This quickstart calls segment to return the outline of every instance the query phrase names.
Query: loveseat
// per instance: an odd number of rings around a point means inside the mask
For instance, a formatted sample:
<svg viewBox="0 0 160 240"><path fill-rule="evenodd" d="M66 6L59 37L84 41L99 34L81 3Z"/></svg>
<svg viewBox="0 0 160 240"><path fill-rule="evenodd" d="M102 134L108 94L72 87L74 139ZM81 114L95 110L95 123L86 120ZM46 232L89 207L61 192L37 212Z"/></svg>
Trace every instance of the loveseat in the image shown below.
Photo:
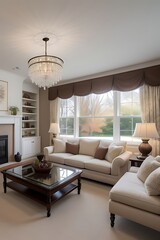
<svg viewBox="0 0 160 240"><path fill-rule="evenodd" d="M110 192L109 205L111 224L112 228L114 225L115 215L119 215L146 226L154 229L160 231L160 156L155 157L149 156L142 164L138 169L137 173L135 172L129 172L125 173L122 177L113 187Z"/></svg>
<svg viewBox="0 0 160 240"><path fill-rule="evenodd" d="M44 150L45 159L53 162L57 164L67 165L78 168L83 170L82 177L114 185L128 169L129 163L129 159L132 153L126 150L126 142L122 141L117 142L113 142L109 140L104 140L81 138L70 138L66 139L54 139L54 145L52 146L45 147Z"/></svg>

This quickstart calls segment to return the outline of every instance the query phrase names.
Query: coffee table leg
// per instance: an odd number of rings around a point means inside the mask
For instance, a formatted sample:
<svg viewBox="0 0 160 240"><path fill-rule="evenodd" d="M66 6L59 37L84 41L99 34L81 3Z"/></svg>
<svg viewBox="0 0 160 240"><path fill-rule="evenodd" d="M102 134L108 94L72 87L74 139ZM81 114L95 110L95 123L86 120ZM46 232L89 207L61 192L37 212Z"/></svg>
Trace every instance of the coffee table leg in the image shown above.
<svg viewBox="0 0 160 240"><path fill-rule="evenodd" d="M48 208L47 206L47 217L50 217L51 215L50 211L50 207Z"/></svg>
<svg viewBox="0 0 160 240"><path fill-rule="evenodd" d="M51 215L51 197L49 195L47 203L47 217L50 217Z"/></svg>
<svg viewBox="0 0 160 240"><path fill-rule="evenodd" d="M80 194L81 186L81 178L78 178L78 194Z"/></svg>
<svg viewBox="0 0 160 240"><path fill-rule="evenodd" d="M4 193L8 192L7 191L7 182L5 173L3 173L3 183Z"/></svg>

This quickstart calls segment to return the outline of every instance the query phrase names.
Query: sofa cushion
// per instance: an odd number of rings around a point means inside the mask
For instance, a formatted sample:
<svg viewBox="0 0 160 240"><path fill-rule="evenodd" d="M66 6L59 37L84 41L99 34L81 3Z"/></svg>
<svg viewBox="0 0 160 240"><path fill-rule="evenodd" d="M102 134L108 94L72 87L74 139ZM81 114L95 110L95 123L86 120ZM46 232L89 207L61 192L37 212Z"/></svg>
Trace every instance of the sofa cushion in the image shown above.
<svg viewBox="0 0 160 240"><path fill-rule="evenodd" d="M147 193L150 195L160 195L160 167L158 168L151 173L147 178L144 185Z"/></svg>
<svg viewBox="0 0 160 240"><path fill-rule="evenodd" d="M143 182L145 182L145 181L151 172L155 170L156 168L160 167L160 163L158 161L157 162L153 156L150 156L146 158L141 165L137 173L138 178Z"/></svg>
<svg viewBox="0 0 160 240"><path fill-rule="evenodd" d="M113 143L113 144L110 145L108 149L108 151L105 158L107 160L110 162L112 162L114 158L115 158L121 154L121 152L122 154L124 150L124 146L117 146L117 145Z"/></svg>
<svg viewBox="0 0 160 240"><path fill-rule="evenodd" d="M73 156L73 154L67 153L52 153L54 154L49 154L48 160L51 161L56 162L54 163L64 164L64 160L66 157Z"/></svg>
<svg viewBox="0 0 160 240"><path fill-rule="evenodd" d="M88 155L94 157L96 150L99 144L99 140L85 139L80 139L80 145L79 154L84 155Z"/></svg>
<svg viewBox="0 0 160 240"><path fill-rule="evenodd" d="M152 213L159 214L160 216L160 196L156 196L152 197L147 194L144 185L144 183L138 178L136 173L126 172L113 187L110 192L110 196L111 200L130 206L147 211Z"/></svg>
<svg viewBox="0 0 160 240"><path fill-rule="evenodd" d="M62 153L66 152L66 142L64 140L56 139L55 137L54 142L54 153Z"/></svg>
<svg viewBox="0 0 160 240"><path fill-rule="evenodd" d="M102 173L111 174L111 163L105 160L101 160L101 161L98 159L92 159L86 162L85 163L85 169L86 169Z"/></svg>
<svg viewBox="0 0 160 240"><path fill-rule="evenodd" d="M94 157L95 158L102 160L105 159L106 154L108 150L108 148L98 147L96 150Z"/></svg>
<svg viewBox="0 0 160 240"><path fill-rule="evenodd" d="M92 159L93 157L85 155L82 155L78 154L80 155L73 155L65 158L64 161L65 164L68 165L79 168L85 168L85 162L87 162L87 161Z"/></svg>
<svg viewBox="0 0 160 240"><path fill-rule="evenodd" d="M160 156L159 155L155 157L155 160L159 162L160 162Z"/></svg>
<svg viewBox="0 0 160 240"><path fill-rule="evenodd" d="M66 153L70 153L75 154L75 155L79 153L79 144L73 144L66 142Z"/></svg>

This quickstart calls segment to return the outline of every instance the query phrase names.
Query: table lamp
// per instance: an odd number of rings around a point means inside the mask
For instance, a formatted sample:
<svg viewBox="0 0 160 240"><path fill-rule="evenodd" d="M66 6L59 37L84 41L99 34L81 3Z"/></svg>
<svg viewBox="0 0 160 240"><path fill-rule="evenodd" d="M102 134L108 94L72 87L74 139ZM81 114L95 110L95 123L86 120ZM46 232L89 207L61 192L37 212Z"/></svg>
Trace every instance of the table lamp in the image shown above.
<svg viewBox="0 0 160 240"><path fill-rule="evenodd" d="M141 154L142 155L138 156L136 157L140 159L145 159L149 154L152 150L152 146L147 142L151 139L149 138L159 138L159 136L156 127L155 123L136 123L135 131L134 132L133 137L141 138L142 142L139 146L139 150Z"/></svg>
<svg viewBox="0 0 160 240"><path fill-rule="evenodd" d="M49 133L52 133L53 134L53 138L57 138L56 137L59 132L59 124L57 123L52 123L50 124Z"/></svg>

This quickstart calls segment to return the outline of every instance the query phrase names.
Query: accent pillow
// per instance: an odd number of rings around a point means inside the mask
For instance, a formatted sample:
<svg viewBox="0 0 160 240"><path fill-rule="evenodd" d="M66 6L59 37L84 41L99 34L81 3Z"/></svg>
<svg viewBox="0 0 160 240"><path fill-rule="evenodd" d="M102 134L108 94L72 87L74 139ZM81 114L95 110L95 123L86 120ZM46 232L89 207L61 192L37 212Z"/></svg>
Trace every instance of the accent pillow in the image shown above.
<svg viewBox="0 0 160 240"><path fill-rule="evenodd" d="M108 150L108 148L106 148L98 147L95 153L94 158L102 160L105 159L106 154Z"/></svg>
<svg viewBox="0 0 160 240"><path fill-rule="evenodd" d="M66 142L66 153L68 153L75 154L75 155L79 153L79 144L73 144Z"/></svg>
<svg viewBox="0 0 160 240"><path fill-rule="evenodd" d="M159 155L155 157L155 160L159 162L160 162L160 156Z"/></svg>
<svg viewBox="0 0 160 240"><path fill-rule="evenodd" d="M105 157L105 159L112 163L113 159L120 155L124 150L124 147L122 146L117 146L113 144L111 144L108 149L108 151Z"/></svg>
<svg viewBox="0 0 160 240"><path fill-rule="evenodd" d="M160 167L158 168L151 173L147 178L144 185L145 187L145 189L149 196L150 195L160 195Z"/></svg>
<svg viewBox="0 0 160 240"><path fill-rule="evenodd" d="M147 178L151 173L152 172L159 167L160 167L160 163L158 161L157 162L153 156L150 156L146 158L143 162L138 170L137 175L137 176L142 182L146 182L145 181Z"/></svg>
<svg viewBox="0 0 160 240"><path fill-rule="evenodd" d="M99 145L99 140L84 139L80 139L80 145L79 154L92 156L94 157L96 150Z"/></svg>
<svg viewBox="0 0 160 240"><path fill-rule="evenodd" d="M66 152L66 142L62 140L58 139L55 138L54 141L54 153L62 153Z"/></svg>

